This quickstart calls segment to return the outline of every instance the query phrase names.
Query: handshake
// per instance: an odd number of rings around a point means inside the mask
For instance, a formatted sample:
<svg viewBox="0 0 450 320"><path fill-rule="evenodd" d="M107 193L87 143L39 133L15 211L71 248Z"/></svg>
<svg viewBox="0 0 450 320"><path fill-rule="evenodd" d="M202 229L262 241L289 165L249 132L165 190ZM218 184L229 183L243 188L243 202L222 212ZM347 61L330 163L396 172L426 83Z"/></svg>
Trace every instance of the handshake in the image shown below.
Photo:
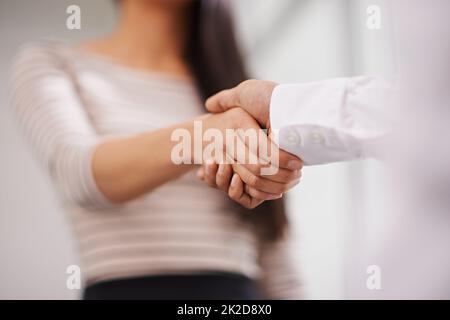
<svg viewBox="0 0 450 320"><path fill-rule="evenodd" d="M206 107L211 114L205 122L206 126L224 131L230 130L253 130L257 132L268 129L263 135L253 135L258 137L256 144L249 141L250 135L237 134L240 143L226 141L223 145L223 155L216 155L206 159L197 172L198 177L210 186L226 192L230 198L248 209L253 209L265 201L279 199L287 191L299 183L303 162L297 157L278 148L271 139L269 110L272 93L277 84L270 81L248 80L234 88L220 92L206 100ZM264 170L271 173L266 175ZM234 148L230 148L231 143Z"/></svg>

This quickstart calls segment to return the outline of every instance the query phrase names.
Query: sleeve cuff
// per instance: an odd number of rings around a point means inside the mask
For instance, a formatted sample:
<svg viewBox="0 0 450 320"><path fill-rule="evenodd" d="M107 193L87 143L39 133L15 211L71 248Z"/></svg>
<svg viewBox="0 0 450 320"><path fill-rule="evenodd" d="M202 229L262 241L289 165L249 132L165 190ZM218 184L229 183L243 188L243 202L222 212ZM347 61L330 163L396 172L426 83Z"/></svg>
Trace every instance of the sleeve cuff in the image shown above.
<svg viewBox="0 0 450 320"><path fill-rule="evenodd" d="M276 86L272 94L270 109L270 119L273 142L281 149L300 157L306 165L315 165L350 160L362 157L360 142L342 128L342 121L346 121L342 109L346 95L348 80L341 78L320 82L301 84L288 84Z"/></svg>

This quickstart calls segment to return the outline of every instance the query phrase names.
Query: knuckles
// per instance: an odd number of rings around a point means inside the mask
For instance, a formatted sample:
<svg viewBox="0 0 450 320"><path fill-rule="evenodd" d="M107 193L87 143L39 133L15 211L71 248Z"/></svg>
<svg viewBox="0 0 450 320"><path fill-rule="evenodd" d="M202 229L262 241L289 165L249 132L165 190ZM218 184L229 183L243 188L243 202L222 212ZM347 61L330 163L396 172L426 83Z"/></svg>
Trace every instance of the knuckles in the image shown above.
<svg viewBox="0 0 450 320"><path fill-rule="evenodd" d="M249 176L248 183L249 186L255 188L260 188L262 183L262 179L261 178L253 174Z"/></svg>

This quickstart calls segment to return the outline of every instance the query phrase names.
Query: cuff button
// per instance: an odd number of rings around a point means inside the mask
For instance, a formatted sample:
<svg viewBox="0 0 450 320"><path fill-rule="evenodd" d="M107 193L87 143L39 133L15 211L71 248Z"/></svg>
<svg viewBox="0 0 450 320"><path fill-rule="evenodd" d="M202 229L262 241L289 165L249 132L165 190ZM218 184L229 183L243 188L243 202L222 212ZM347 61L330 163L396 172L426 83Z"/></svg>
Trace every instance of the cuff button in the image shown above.
<svg viewBox="0 0 450 320"><path fill-rule="evenodd" d="M295 145L299 145L301 144L301 140L300 136L296 131L290 130L286 135L286 141L288 144Z"/></svg>
<svg viewBox="0 0 450 320"><path fill-rule="evenodd" d="M323 145L325 144L325 139L324 135L320 132L312 132L310 136L311 140L316 144Z"/></svg>

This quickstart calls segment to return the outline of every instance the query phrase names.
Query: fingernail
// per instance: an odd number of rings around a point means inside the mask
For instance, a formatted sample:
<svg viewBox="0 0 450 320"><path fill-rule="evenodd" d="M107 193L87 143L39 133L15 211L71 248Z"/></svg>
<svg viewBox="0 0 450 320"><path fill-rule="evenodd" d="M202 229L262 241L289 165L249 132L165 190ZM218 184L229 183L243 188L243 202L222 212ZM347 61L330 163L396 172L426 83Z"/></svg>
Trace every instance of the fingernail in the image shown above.
<svg viewBox="0 0 450 320"><path fill-rule="evenodd" d="M290 160L288 163L288 168L292 170L299 170L301 169L301 165L302 165L300 161L294 160Z"/></svg>
<svg viewBox="0 0 450 320"><path fill-rule="evenodd" d="M224 165L219 165L218 172L218 174L223 174L224 170Z"/></svg>
<svg viewBox="0 0 450 320"><path fill-rule="evenodd" d="M202 179L204 175L202 170L200 168L197 172L197 177L201 179Z"/></svg>

